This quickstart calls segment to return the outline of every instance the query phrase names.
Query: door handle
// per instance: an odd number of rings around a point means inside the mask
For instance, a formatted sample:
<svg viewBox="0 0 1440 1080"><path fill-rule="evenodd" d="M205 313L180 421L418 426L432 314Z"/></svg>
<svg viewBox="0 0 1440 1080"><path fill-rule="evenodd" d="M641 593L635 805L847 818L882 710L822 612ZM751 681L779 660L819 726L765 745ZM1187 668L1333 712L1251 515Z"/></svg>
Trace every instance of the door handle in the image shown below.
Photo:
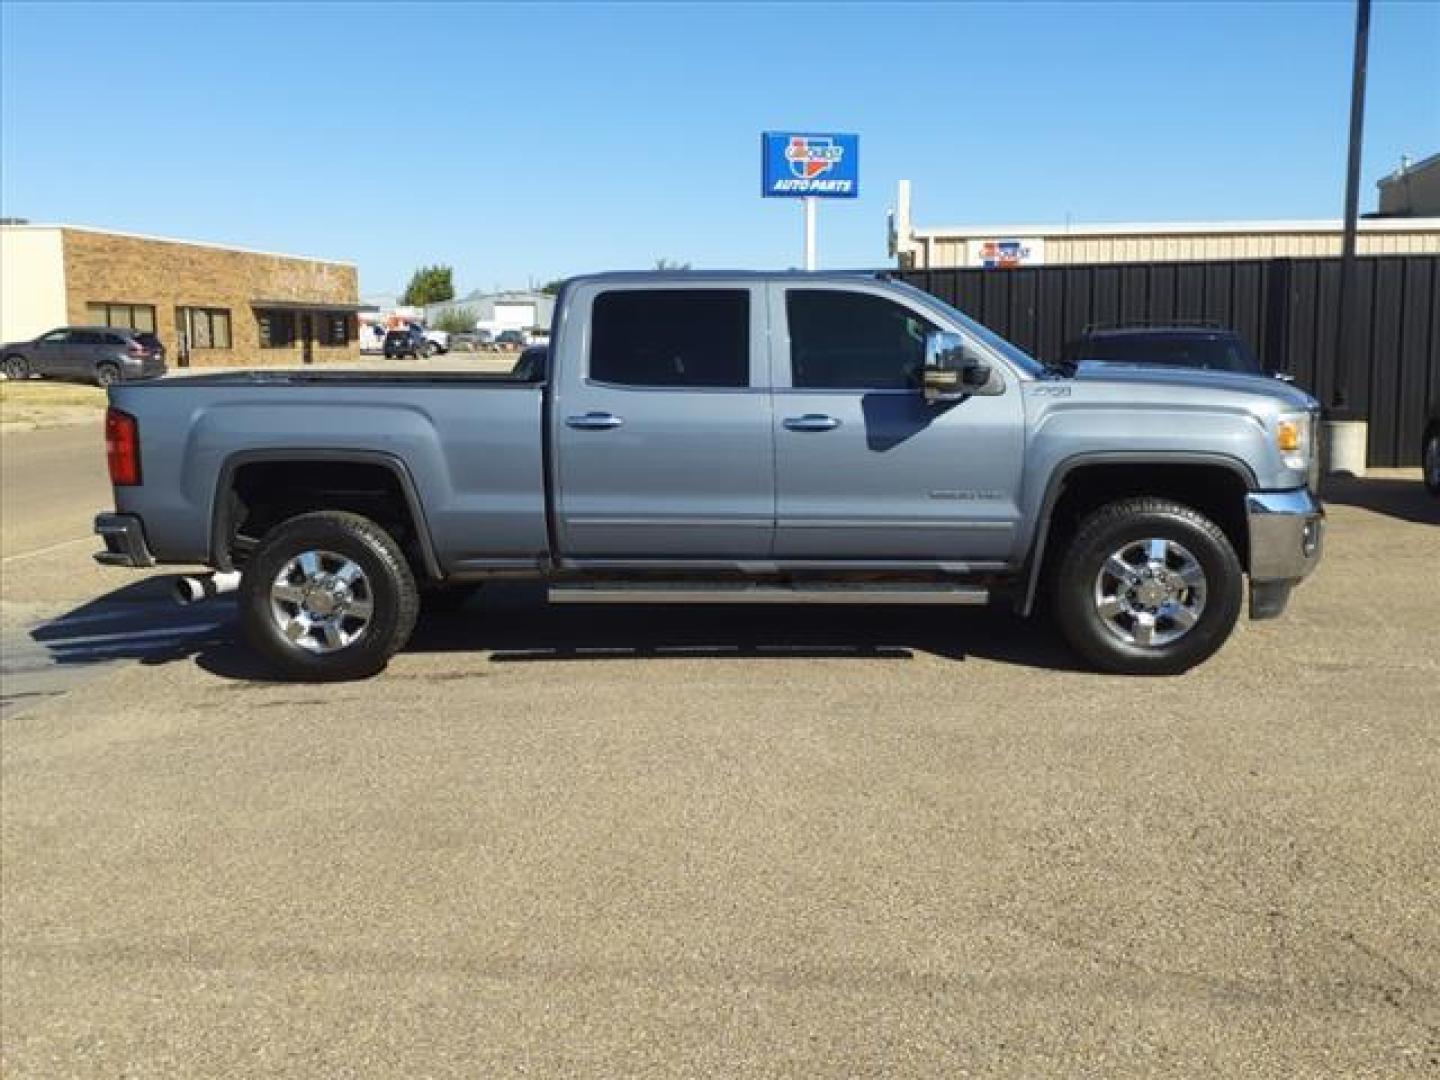
<svg viewBox="0 0 1440 1080"><path fill-rule="evenodd" d="M787 430L813 432L832 430L840 426L841 420L827 415L810 413L797 417L786 418L782 423Z"/></svg>
<svg viewBox="0 0 1440 1080"><path fill-rule="evenodd" d="M565 421L569 427L584 430L605 430L617 428L623 425L623 419L610 413L596 412L590 412L585 414L568 416Z"/></svg>

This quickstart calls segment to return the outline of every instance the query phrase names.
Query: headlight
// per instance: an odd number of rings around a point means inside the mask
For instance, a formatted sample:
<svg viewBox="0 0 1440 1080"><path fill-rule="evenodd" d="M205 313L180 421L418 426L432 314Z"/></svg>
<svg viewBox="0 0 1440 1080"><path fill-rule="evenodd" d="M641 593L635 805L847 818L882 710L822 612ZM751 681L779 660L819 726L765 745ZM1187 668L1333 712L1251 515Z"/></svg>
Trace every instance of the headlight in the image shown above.
<svg viewBox="0 0 1440 1080"><path fill-rule="evenodd" d="M1307 471L1314 457L1314 426L1312 416L1307 412L1281 413L1276 419L1274 430L1275 444L1280 453L1283 465L1288 469L1298 471Z"/></svg>

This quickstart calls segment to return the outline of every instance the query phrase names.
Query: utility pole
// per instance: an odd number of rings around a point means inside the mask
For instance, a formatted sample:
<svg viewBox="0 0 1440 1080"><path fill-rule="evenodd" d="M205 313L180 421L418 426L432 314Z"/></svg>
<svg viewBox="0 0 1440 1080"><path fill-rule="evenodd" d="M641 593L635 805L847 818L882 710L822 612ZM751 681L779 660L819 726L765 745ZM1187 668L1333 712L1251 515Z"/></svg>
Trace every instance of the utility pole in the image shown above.
<svg viewBox="0 0 1440 1080"><path fill-rule="evenodd" d="M1332 421L1330 435L1332 468L1358 473L1364 472L1364 445L1366 424L1353 407L1352 380L1368 376L1368 371L1358 371L1359 344L1356 340L1359 298L1356 287L1356 256L1359 192L1371 0L1356 0L1356 24L1354 46L1346 189L1338 303L1339 313L1334 355L1334 368L1328 403Z"/></svg>
<svg viewBox="0 0 1440 1080"><path fill-rule="evenodd" d="M1351 346L1355 321L1353 315L1360 173L1368 56L1368 43L1371 0L1357 0L1348 151L1348 161L1341 259L1340 306L1340 334L1337 340L1337 364L1331 404L1341 410L1349 408L1350 365L1345 350Z"/></svg>

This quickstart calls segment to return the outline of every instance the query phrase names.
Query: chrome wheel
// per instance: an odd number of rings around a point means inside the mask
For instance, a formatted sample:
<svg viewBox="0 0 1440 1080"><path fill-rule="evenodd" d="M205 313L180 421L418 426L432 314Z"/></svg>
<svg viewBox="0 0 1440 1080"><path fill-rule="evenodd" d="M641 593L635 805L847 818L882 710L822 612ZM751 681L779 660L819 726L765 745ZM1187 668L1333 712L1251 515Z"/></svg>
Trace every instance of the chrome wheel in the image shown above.
<svg viewBox="0 0 1440 1080"><path fill-rule="evenodd" d="M1164 646L1179 640L1195 626L1205 608L1207 582L1203 568L1189 550L1174 541L1155 537L1131 542L1108 556L1094 582L1094 607L1108 631L1126 643L1144 647Z"/></svg>
<svg viewBox="0 0 1440 1080"><path fill-rule="evenodd" d="M317 654L331 653L352 645L366 633L374 611L374 595L369 580L358 563L348 557L328 551L305 551L285 563L270 586L271 615L283 636L295 646Z"/></svg>

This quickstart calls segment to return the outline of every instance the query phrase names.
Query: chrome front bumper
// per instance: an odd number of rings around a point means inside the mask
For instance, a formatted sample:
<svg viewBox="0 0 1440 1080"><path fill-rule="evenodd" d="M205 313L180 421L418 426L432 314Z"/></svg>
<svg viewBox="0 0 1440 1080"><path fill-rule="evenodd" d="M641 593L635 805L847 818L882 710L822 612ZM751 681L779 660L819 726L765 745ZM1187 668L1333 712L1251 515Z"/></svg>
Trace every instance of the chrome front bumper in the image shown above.
<svg viewBox="0 0 1440 1080"><path fill-rule="evenodd" d="M96 516L93 530L105 541L106 549L93 555L100 564L143 568L155 566L155 559L149 550L145 539L142 522L138 517L132 515L104 513Z"/></svg>
<svg viewBox="0 0 1440 1080"><path fill-rule="evenodd" d="M1324 510L1307 488L1293 490L1249 493L1247 499L1251 591L1250 614L1252 619L1272 618L1283 612L1293 586L1310 574L1319 563L1323 550Z"/></svg>

